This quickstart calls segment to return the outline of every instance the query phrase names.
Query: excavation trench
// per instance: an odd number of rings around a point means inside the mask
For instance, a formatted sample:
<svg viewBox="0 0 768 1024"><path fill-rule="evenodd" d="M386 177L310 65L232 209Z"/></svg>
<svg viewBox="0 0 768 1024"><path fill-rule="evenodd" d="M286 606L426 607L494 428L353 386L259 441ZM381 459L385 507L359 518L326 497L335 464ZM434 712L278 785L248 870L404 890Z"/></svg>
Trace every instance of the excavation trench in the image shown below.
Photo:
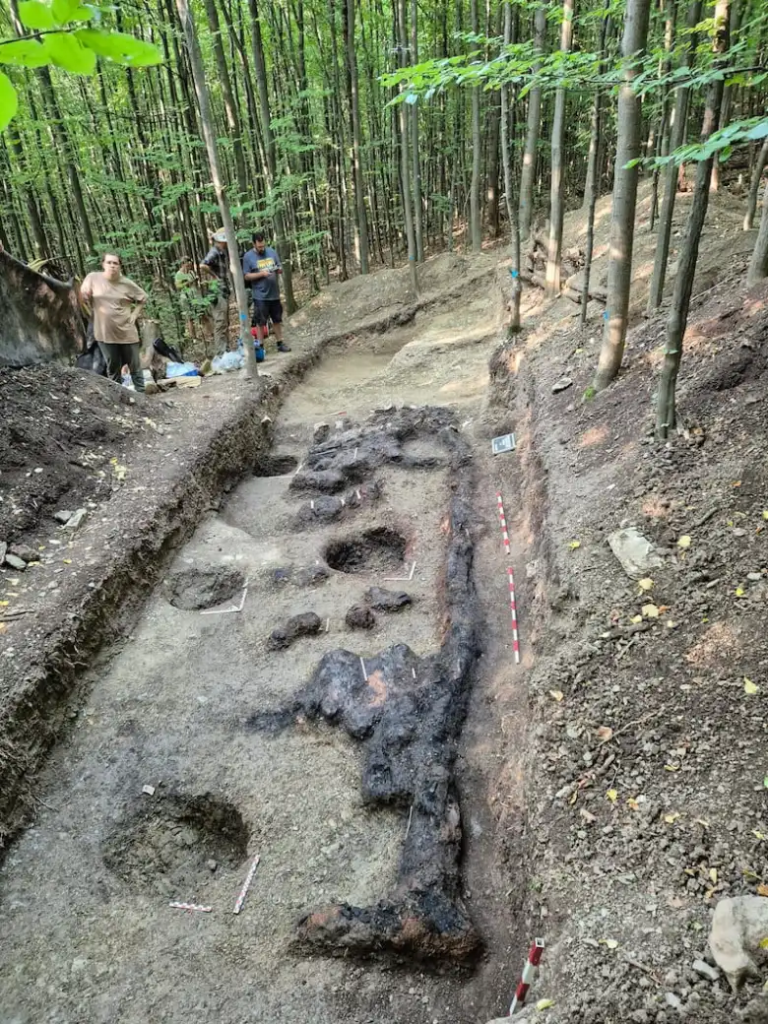
<svg viewBox="0 0 768 1024"><path fill-rule="evenodd" d="M0 918L9 953L0 965L3 1005L18 1019L113 1021L294 1021L311 1001L316 1021L481 1021L492 1015L504 990L502 942L510 927L493 908L506 881L495 857L487 799L487 711L474 716L475 688L496 656L486 620L488 598L474 585L489 553L475 503L485 463L461 424L472 418L485 386L493 335L483 334L457 358L450 349L458 314L450 312L329 356L287 398L274 427L274 447L178 552L127 643L93 679L87 707L49 765L38 822L16 843L3 869ZM244 875L257 852L261 859L242 914L231 913ZM469 711L470 737L486 736L476 756L462 732ZM173 909L172 901L211 907L210 913ZM482 301L459 314L480 319Z"/></svg>

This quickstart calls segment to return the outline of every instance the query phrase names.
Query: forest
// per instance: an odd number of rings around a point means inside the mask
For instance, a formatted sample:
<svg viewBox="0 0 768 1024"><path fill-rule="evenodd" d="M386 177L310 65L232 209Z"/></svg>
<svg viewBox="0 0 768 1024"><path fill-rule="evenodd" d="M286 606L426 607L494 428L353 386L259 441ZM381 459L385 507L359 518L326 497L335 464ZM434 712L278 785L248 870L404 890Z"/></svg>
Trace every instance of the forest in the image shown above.
<svg viewBox="0 0 768 1024"><path fill-rule="evenodd" d="M283 257L287 310L325 284L407 261L417 288L419 264L432 253L460 247L471 253L496 240L509 245L511 330L519 328L523 247L537 234L546 249L545 289L551 297L560 293L564 212L579 206L592 215L599 195L613 192L610 259L602 344L593 390L606 388L620 369L627 326L638 180L651 180L657 248L649 308L658 310L665 296L673 208L680 188L694 196L671 288L664 365L655 418L660 438L675 424L674 393L698 251L710 191L737 183L744 196L744 227L760 223L749 272L750 282L768 276L768 132L766 62L768 11L761 0L613 0L610 4L516 0L278 0L132 0L115 5L63 0L13 0L0 13L0 155L2 188L0 242L26 261L48 259L65 275L83 276L108 248L117 252L160 307L170 308L173 276L182 256L203 257L212 229L230 224L243 251L257 226L267 231ZM591 249L589 235L584 257L583 312L586 317Z"/></svg>

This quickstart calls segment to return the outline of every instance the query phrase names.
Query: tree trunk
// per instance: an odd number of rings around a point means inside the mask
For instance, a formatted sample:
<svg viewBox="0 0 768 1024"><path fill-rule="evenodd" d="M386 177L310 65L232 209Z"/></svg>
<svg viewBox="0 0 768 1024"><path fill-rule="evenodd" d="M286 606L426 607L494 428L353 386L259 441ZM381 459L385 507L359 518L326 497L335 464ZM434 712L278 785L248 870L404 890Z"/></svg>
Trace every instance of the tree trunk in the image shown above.
<svg viewBox="0 0 768 1024"><path fill-rule="evenodd" d="M411 281L415 292L418 292L418 278L416 262L416 249L411 194L408 118L407 104L399 102L401 173L403 207ZM407 61L406 0L398 0L397 13L400 66L405 68Z"/></svg>
<svg viewBox="0 0 768 1024"><path fill-rule="evenodd" d="M420 149L419 106L417 102L410 107L411 127L411 151L414 218L414 227L417 262L421 263L424 259L424 251L422 193L422 183ZM418 65L418 5L417 0L411 0L411 64Z"/></svg>
<svg viewBox="0 0 768 1024"><path fill-rule="evenodd" d="M535 178L541 117L542 93L540 86L535 86L528 94L527 128L520 185L519 210L519 220L520 234L523 241L527 240L530 234L533 209L533 189ZM534 16L534 45L537 52L543 53L546 41L546 29L547 25L545 5L536 8ZM536 63L533 68L534 75L538 74L540 64Z"/></svg>
<svg viewBox="0 0 768 1024"><path fill-rule="evenodd" d="M632 85L640 70L632 65L633 58L645 50L650 12L650 0L627 0L622 50L625 63L618 101L618 132L614 179L613 203L610 236L610 256L608 272L608 292L603 339L594 386L596 390L602 390L616 377L622 362L627 328L638 175L638 168L627 164L640 159L642 99L633 91Z"/></svg>
<svg viewBox="0 0 768 1024"><path fill-rule="evenodd" d="M563 154L565 133L566 91L564 87L559 87L556 93L551 142L551 176L550 219L545 293L547 298L556 298L560 292L562 239L564 216L564 165ZM564 0L560 50L563 55L569 54L572 47L575 0Z"/></svg>
<svg viewBox="0 0 768 1024"><path fill-rule="evenodd" d="M481 155L482 151L480 114L480 87L472 87L471 95L472 155L472 166L470 188L470 228L472 252L480 252L482 248L482 224L480 202ZM478 4L477 0L470 0L471 32L479 33Z"/></svg>
<svg viewBox="0 0 768 1024"><path fill-rule="evenodd" d="M520 311L522 288L520 274L521 248L520 229L512 194L512 164L509 134L509 85L505 83L501 87L501 119L500 128L505 200L510 233L511 266L510 271L511 282L509 334L518 332L521 326ZM504 18L503 33L504 44L509 45L512 40L512 10L510 0L505 0L503 14Z"/></svg>
<svg viewBox="0 0 768 1024"><path fill-rule="evenodd" d="M192 75L200 112L200 118L211 175L223 225L227 240L230 268L236 294L239 318L239 343L244 347L246 374L248 378L259 377L253 345L247 329L248 303L245 283L239 258L236 234L224 184L221 177L215 132L211 113L209 96L201 52L195 26L187 0L176 0L176 5L189 57Z"/></svg>
<svg viewBox="0 0 768 1024"><path fill-rule="evenodd" d="M760 185L764 170L768 161L768 138L766 138L759 152L757 162L751 178L747 209L744 220L743 229L747 231L752 229L756 212Z"/></svg>
<svg viewBox="0 0 768 1024"><path fill-rule="evenodd" d="M359 102L358 72L355 51L355 0L346 0L347 30L346 34L348 71L350 87L350 99L353 145L353 174L359 247L360 272L368 275L369 265L368 228L365 201L365 188L363 174L361 153L362 149Z"/></svg>
<svg viewBox="0 0 768 1024"><path fill-rule="evenodd" d="M768 276L768 181L764 190L761 221L748 273L748 283L752 285Z"/></svg>
<svg viewBox="0 0 768 1024"><path fill-rule="evenodd" d="M267 188L272 193L277 182L277 158L275 142L271 124L271 115L266 66L261 31L261 26L257 0L249 0L249 10L251 18L252 49L256 76L268 177ZM293 292L291 260L286 237L284 215L278 199L273 217L278 251L281 257L287 313L292 314L297 308Z"/></svg>
<svg viewBox="0 0 768 1024"><path fill-rule="evenodd" d="M603 90L598 86L594 96L587 177L588 190L585 196L587 207L587 231L585 247L585 259L583 275L581 325L586 324L592 259L594 246L594 226L599 177L598 164L602 132ZM604 16L601 29L600 46L601 59L599 73L603 74L605 66L605 55L610 17Z"/></svg>
<svg viewBox="0 0 768 1024"><path fill-rule="evenodd" d="M678 180L678 170L673 161L666 165L664 173L665 185L664 196L659 221L653 271L649 293L648 313L658 309L662 302L671 235ZM670 151L673 152L683 144L689 101L689 87L680 87L677 91L671 129ZM689 43L682 59L683 67L693 63L697 44L697 38L693 30L700 20L703 0L692 0L689 9L687 21L687 28L689 35Z"/></svg>
<svg viewBox="0 0 768 1024"><path fill-rule="evenodd" d="M745 7L747 6L748 0L732 0L729 21L729 37L732 41L739 36L741 22ZM718 130L724 129L729 124L731 105L735 86L725 84L718 125ZM721 182L721 172L720 153L715 153L711 184L711 191L719 191Z"/></svg>
<svg viewBox="0 0 768 1024"><path fill-rule="evenodd" d="M695 188L684 240L679 258L672 303L666 330L666 342L656 415L656 437L665 440L676 425L675 393L684 339L701 235L707 211L714 157L698 162ZM701 139L703 145L718 128L724 89L723 77L713 79L708 89ZM729 0L718 0L715 9L715 33L714 48L717 60L721 61L729 46Z"/></svg>
<svg viewBox="0 0 768 1024"><path fill-rule="evenodd" d="M248 189L239 114L233 96L232 89L221 37L221 30L216 0L205 0L206 12L209 26L219 82L221 88L228 128L231 133L236 176L241 197L246 196Z"/></svg>

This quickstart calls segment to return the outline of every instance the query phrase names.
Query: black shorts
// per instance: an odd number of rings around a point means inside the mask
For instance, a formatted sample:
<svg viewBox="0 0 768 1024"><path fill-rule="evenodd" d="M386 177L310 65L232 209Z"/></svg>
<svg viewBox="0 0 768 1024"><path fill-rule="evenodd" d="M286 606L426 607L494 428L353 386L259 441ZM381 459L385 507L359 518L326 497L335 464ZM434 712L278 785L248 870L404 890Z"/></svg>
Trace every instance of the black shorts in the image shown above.
<svg viewBox="0 0 768 1024"><path fill-rule="evenodd" d="M280 324L282 321L283 308L280 299L274 300L255 300L253 306L253 315L252 326L265 326L270 319L274 324Z"/></svg>

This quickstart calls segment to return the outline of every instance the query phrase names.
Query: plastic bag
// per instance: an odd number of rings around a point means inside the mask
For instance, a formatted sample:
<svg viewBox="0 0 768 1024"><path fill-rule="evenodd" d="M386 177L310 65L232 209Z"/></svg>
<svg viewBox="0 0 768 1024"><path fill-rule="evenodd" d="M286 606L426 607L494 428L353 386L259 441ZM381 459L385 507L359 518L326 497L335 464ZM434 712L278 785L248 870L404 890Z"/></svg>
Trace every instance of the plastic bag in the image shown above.
<svg viewBox="0 0 768 1024"><path fill-rule="evenodd" d="M172 379L178 377L190 376L193 377L198 375L197 367L192 363L187 362L183 363L178 363L169 361L166 368L166 379Z"/></svg>
<svg viewBox="0 0 768 1024"><path fill-rule="evenodd" d="M221 373L242 368L244 364L244 354L240 351L229 351L215 357L212 361L212 371L215 373Z"/></svg>

